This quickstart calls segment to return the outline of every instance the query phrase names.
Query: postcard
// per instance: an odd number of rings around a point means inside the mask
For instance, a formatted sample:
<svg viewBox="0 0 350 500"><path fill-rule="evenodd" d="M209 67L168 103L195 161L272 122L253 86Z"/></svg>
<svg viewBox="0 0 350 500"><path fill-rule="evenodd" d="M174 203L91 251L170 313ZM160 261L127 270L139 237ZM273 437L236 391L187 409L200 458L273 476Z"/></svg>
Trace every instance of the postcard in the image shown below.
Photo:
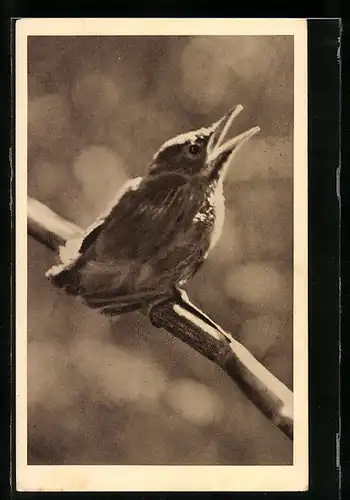
<svg viewBox="0 0 350 500"><path fill-rule="evenodd" d="M184 18L48 19L19 19L15 24L15 67L16 129L15 169L16 191L16 489L23 491L297 491L308 490L308 459L307 106L307 24L305 19L188 19Z"/></svg>

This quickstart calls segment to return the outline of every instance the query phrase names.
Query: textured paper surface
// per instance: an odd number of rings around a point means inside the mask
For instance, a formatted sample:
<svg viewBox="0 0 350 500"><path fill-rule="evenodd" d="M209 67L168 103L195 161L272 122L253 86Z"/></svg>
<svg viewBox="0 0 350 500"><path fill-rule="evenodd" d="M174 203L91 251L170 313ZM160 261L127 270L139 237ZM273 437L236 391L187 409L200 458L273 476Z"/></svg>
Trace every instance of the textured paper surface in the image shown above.
<svg viewBox="0 0 350 500"><path fill-rule="evenodd" d="M21 491L273 491L295 491L307 489L308 481L308 416L307 285L307 30L306 20L292 19L109 19L24 19L16 22L16 219L17 223L16 254L17 277L16 292L16 488ZM294 339L294 403L295 413L294 436L294 464L289 466L77 466L43 466L27 465L27 346L26 335L27 285L27 238L26 233L27 165L27 37L35 35L192 35L293 35L295 60L294 71L294 299L293 303Z"/></svg>

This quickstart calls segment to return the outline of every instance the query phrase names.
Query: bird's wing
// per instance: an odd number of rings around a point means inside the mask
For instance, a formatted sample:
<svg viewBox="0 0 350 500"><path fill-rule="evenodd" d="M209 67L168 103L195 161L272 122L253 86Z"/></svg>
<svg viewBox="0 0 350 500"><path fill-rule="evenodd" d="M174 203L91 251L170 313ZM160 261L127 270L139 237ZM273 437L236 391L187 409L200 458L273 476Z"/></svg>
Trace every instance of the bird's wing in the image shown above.
<svg viewBox="0 0 350 500"><path fill-rule="evenodd" d="M55 284L60 287L64 285L65 280L68 276L67 272L75 268L81 261L84 254L94 243L102 227L105 220L113 209L128 191L136 189L142 180L142 177L138 177L127 181L125 183L118 192L114 199L110 202L104 212L100 214L97 218L86 230L83 236L74 237L68 240L64 245L60 247L59 252L61 263L52 267L46 272L46 276Z"/></svg>
<svg viewBox="0 0 350 500"><path fill-rule="evenodd" d="M194 217L202 202L197 189L196 193L187 178L176 174L164 174L145 178L126 187L111 208L90 227L80 245L79 256L74 265L70 264L55 277L56 285L66 288L72 287L72 293L79 293L92 302L97 301L99 307L126 298L132 303L134 292L149 297L168 293L172 270L167 266L160 272L156 265L161 259L165 259L169 249L178 248L176 254L181 262L182 254L188 251L186 244L186 229L190 228Z"/></svg>
<svg viewBox="0 0 350 500"><path fill-rule="evenodd" d="M155 255L160 255L163 249L175 244L180 238L183 243L184 231L191 226L194 217L203 202L202 197L198 195L199 185L195 191L189 180L181 175L168 173L155 176L150 176L143 179L136 189L129 189L112 208L99 230L93 246L94 259L100 262L112 262L122 259L131 259L152 260Z"/></svg>

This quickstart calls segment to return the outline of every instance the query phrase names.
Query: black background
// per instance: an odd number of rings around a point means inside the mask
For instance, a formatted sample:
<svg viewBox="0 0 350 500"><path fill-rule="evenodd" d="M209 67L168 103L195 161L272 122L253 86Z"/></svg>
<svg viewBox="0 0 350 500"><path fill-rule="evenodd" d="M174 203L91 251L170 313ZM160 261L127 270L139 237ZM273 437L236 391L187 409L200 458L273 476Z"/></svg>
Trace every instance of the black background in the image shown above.
<svg viewBox="0 0 350 500"><path fill-rule="evenodd" d="M336 171L339 161L339 67L337 59L339 21L314 20L309 22L309 167L310 277L309 281L310 337L310 491L304 493L284 494L269 494L275 498L285 498L306 496L319 499L338 498L338 472L336 464L336 435L339 429L339 379L338 375L339 303L339 208L336 190ZM2 243L2 277L3 299L1 303L4 309L1 325L2 413L2 452L1 457L2 473L1 490L6 492L4 498L9 498L9 426L10 390L9 351L11 318L9 304L9 280L11 253L14 247L9 245L10 237ZM1 220L5 230L11 230L9 206L10 199L9 186L10 180L9 169L2 168ZM172 494L122 494L113 496L139 498L171 498ZM3 137L5 145L4 165L8 163L8 147L11 137L4 132ZM8 93L3 93L7 106L7 114L2 113L3 122L10 117L11 107ZM87 496L91 498L112 497L111 494L77 494L73 497ZM12 494L16 497L38 498L38 493ZM235 497L262 498L261 494L234 494ZM49 494L50 498L72 497L72 495ZM200 497L218 497L213 494L201 494ZM6 81L10 91L11 77ZM222 495L227 498L232 497L231 493ZM149 9L148 16L156 15ZM165 16L175 14L168 11Z"/></svg>

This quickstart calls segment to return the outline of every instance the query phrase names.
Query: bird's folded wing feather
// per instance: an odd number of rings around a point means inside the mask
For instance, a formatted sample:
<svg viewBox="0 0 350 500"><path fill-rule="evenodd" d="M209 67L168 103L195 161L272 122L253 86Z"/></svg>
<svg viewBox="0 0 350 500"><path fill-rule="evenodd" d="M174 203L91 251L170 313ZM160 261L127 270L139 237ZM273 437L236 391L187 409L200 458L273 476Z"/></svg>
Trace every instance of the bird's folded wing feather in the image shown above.
<svg viewBox="0 0 350 500"><path fill-rule="evenodd" d="M198 194L198 190L194 191L187 178L180 175L168 173L145 178L139 184L137 189L128 189L114 206L99 227L99 231L92 245L95 260L109 262L126 258L147 260L161 254L163 249L166 249L179 242L184 243L186 230L190 229L194 217L202 203L202 198ZM86 250L86 243L91 237L91 232L85 238L81 249Z"/></svg>
<svg viewBox="0 0 350 500"><path fill-rule="evenodd" d="M76 261L73 265L71 259L60 271L66 272L66 279L76 278L79 269L79 286L84 288L89 295L104 297L109 300L118 293L125 294L136 289L139 291L160 290L171 276L172 269L166 268L162 274L151 264L167 257L167 252L179 249L178 255L181 259L181 252L186 251L186 238L188 229L190 230L193 219L201 204L201 198L196 190L196 198L193 189L186 178L173 174L164 174L135 180L131 183L127 184L108 209L87 231L81 243Z"/></svg>

